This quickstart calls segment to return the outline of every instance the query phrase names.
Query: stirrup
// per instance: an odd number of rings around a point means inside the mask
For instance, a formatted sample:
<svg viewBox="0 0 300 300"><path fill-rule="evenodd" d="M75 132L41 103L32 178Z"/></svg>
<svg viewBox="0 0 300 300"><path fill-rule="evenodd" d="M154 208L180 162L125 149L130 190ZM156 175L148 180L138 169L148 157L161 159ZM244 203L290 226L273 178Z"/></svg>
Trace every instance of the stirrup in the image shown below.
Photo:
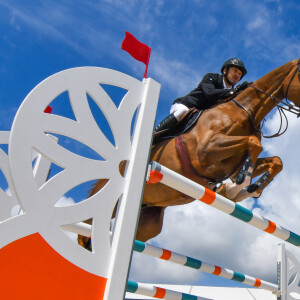
<svg viewBox="0 0 300 300"><path fill-rule="evenodd" d="M250 178L252 174L253 173L248 171L250 167L254 169L255 165L255 164L252 163L252 160L250 155L247 157L244 164L236 177L236 182L238 185L243 183L245 181L246 177L246 176L250 176Z"/></svg>
<svg viewBox="0 0 300 300"><path fill-rule="evenodd" d="M247 188L247 192L252 193L256 191L257 189L262 188L262 189L264 188L263 184L266 183L270 184L268 183L272 182L269 180L270 176L270 172L268 171L266 171L255 183L248 186Z"/></svg>

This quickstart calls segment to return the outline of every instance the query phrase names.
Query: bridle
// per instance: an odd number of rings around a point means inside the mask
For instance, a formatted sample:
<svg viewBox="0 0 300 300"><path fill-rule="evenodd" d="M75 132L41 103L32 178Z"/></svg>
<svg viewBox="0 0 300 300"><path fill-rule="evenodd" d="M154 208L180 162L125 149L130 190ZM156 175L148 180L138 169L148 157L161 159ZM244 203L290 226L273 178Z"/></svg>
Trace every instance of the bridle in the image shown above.
<svg viewBox="0 0 300 300"><path fill-rule="evenodd" d="M298 77L300 81L300 57L298 60L297 67L292 75L286 91L284 96L282 100L275 96L274 95L275 92L271 94L259 88L252 83L248 86L266 95L277 103L276 106L279 112L280 118L280 126L278 132L270 136L266 136L262 133L261 128L263 127L257 128L257 127L249 111L241 104L234 99L231 100L237 105L243 109L248 113L252 126L256 132L257 132L261 133L264 138L271 138L280 136L285 133L288 127L288 119L285 114L284 110L293 113L297 115L297 118L300 117L300 108L297 107L293 104L287 98L289 89L292 82L298 71ZM284 116L286 125L285 129L281 132L282 126L283 121L282 123L283 117L281 116Z"/></svg>

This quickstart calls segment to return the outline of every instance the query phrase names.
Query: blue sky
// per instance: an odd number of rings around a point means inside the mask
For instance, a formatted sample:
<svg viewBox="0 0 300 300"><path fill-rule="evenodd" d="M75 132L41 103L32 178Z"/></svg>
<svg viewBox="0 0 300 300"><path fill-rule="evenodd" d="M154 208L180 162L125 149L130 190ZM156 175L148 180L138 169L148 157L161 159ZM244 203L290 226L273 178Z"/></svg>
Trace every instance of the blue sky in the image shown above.
<svg viewBox="0 0 300 300"><path fill-rule="evenodd" d="M138 78L143 77L143 64L136 62L119 48L126 29L152 48L148 75L162 84L162 88L158 116L158 120L167 113L172 99L187 93L196 86L206 72L218 72L223 61L234 55L243 59L250 72L245 79L254 80L274 68L299 56L299 26L298 22L300 2L294 1L138 1L85 1L83 5L80 1L13 1L0 1L1 13L0 26L1 30L0 47L1 105L0 109L2 126L10 127L15 110L30 90L43 79L63 69L80 66L100 66L116 69Z"/></svg>
<svg viewBox="0 0 300 300"><path fill-rule="evenodd" d="M141 80L144 73L144 66L119 48L127 30L152 48L148 76L162 84L157 116L157 122L168 114L171 102L179 96L183 96L193 89L207 72L219 72L221 66L226 59L235 56L243 60L248 70L245 80L254 81L273 69L300 56L300 2L296 0L257 0L252 1L238 0L216 1L196 0L186 1L154 0L51 1L29 1L0 0L0 130L9 130L18 107L29 92L40 82L52 74L65 69L82 66L97 66L118 70ZM203 246L204 255L210 262L236 269L253 276L260 276L267 280L275 280L276 258L275 240L256 233L234 223L242 231L235 234L223 230L231 221L220 214L214 214L196 203L192 206L174 208L166 215L166 227L161 236L154 241L164 247L204 259L198 255L199 247ZM297 140L296 119L289 115L290 121L289 133L276 141L264 141L265 149L271 154L279 152L286 164L286 175L280 175L280 181L293 188L276 190L279 181L262 196L257 209L266 216L277 218L280 224L297 229L298 219L290 216L299 211L297 181L299 177L295 164L298 160L296 149L299 144ZM230 285L227 281L196 274L176 267L170 269L159 263L154 264L137 256L137 263L133 264L131 276L135 279L139 276L145 281L167 282L171 283L210 284ZM184 239L188 236L194 240L193 234L205 234L210 229L214 234L208 236L205 245L195 240L187 250L184 245L191 243ZM277 130L278 116L271 114L265 128L266 132ZM282 198L292 200L293 205L275 205L282 202ZM141 271L138 264L149 265L149 271ZM182 222L179 229L178 220L188 218L189 223ZM219 222L224 222L221 232L217 233ZM246 204L250 209L255 202L250 199ZM275 269L262 267L262 262ZM214 251L222 245L222 253ZM244 240L246 233L252 242ZM267 258L261 254L270 252ZM254 257L252 253L258 253L260 257ZM232 251L231 245L236 245Z"/></svg>

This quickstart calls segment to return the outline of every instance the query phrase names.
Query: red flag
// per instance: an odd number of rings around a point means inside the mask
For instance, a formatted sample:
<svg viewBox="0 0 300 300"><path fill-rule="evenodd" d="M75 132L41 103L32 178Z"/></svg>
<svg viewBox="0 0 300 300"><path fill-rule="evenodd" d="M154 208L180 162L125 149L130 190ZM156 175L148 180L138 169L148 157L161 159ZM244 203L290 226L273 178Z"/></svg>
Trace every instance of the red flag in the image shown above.
<svg viewBox="0 0 300 300"><path fill-rule="evenodd" d="M150 47L145 44L142 43L135 38L131 33L127 32L125 32L125 37L120 48L126 51L134 58L139 61L143 62L146 66L144 77L145 79L147 76L147 71L150 57L151 49Z"/></svg>
<svg viewBox="0 0 300 300"><path fill-rule="evenodd" d="M49 106L48 105L44 111L46 113L52 114L51 113L53 108Z"/></svg>

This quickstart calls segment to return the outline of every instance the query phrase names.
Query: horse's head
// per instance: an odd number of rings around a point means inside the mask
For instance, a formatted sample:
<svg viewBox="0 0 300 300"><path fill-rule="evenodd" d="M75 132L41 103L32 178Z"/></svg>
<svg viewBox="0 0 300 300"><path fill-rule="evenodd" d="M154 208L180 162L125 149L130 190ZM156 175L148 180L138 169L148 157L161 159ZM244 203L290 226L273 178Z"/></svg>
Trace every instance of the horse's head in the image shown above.
<svg viewBox="0 0 300 300"><path fill-rule="evenodd" d="M280 113L284 110L287 110L300 116L300 59L291 61L272 71L262 77L250 85L251 89L247 89L237 96L233 101L247 112L250 117L252 127L257 128L257 126L274 107L278 106ZM276 136L283 134L281 133L277 133ZM289 101L293 102L289 103Z"/></svg>

